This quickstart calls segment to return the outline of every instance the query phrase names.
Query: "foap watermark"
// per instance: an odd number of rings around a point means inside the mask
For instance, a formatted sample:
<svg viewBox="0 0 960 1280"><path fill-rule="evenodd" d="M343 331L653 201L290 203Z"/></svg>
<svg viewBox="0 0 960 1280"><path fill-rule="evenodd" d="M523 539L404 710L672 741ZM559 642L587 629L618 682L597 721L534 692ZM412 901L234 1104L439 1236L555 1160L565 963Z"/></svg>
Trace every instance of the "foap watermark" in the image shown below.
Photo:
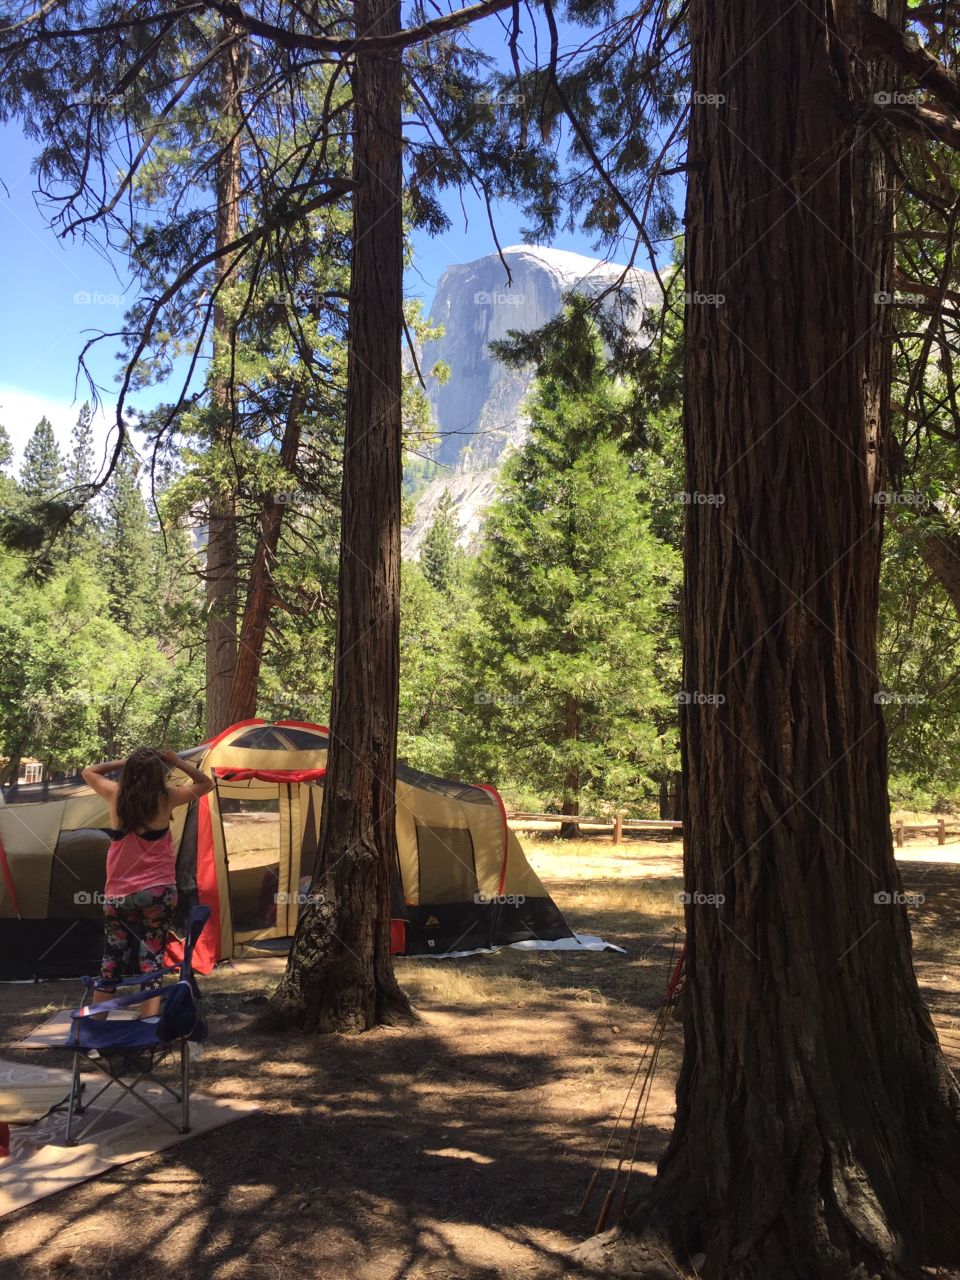
<svg viewBox="0 0 960 1280"><path fill-rule="evenodd" d="M125 95L120 93L111 94L103 92L88 92L72 96L70 100L70 106L121 107L125 101Z"/></svg>
<svg viewBox="0 0 960 1280"><path fill-rule="evenodd" d="M111 293L95 291L81 290L72 295L74 304L81 305L123 306L126 300L124 294Z"/></svg>
<svg viewBox="0 0 960 1280"><path fill-rule="evenodd" d="M726 103L726 96L721 93L711 93L695 91L690 95L690 101L692 105L703 106L720 106Z"/></svg>
<svg viewBox="0 0 960 1280"><path fill-rule="evenodd" d="M921 693L914 693L910 694L887 690L879 690L874 696L873 700L875 704L884 705L906 705L910 706L921 705L927 701L926 695Z"/></svg>
<svg viewBox="0 0 960 1280"><path fill-rule="evenodd" d="M524 95L515 93L495 95L482 90L476 97L476 101L481 104L499 107L506 106L523 106L526 100Z"/></svg>
<svg viewBox="0 0 960 1280"><path fill-rule="evenodd" d="M522 306L525 300L525 294L502 291L481 291L474 292L474 305L493 305Z"/></svg>
<svg viewBox="0 0 960 1280"><path fill-rule="evenodd" d="M116 905L124 900L122 896L110 895L100 891L79 891L73 895L74 905L95 905L99 906Z"/></svg>
<svg viewBox="0 0 960 1280"><path fill-rule="evenodd" d="M522 695L494 690L479 690L474 693L473 700L475 705L494 705L519 706L523 700Z"/></svg>
<svg viewBox="0 0 960 1280"><path fill-rule="evenodd" d="M515 894L489 894L482 892L478 892L473 895L473 900L476 905L502 905L519 906L524 904L526 900L525 895Z"/></svg>
<svg viewBox="0 0 960 1280"><path fill-rule="evenodd" d="M674 494L674 501L683 505L704 506L724 506L726 499L723 493L695 491L691 492L683 491Z"/></svg>
<svg viewBox="0 0 960 1280"><path fill-rule="evenodd" d="M686 305L695 305L719 307L725 305L726 301L726 295L722 293L713 293L695 291L684 293L683 300Z"/></svg>
<svg viewBox="0 0 960 1280"><path fill-rule="evenodd" d="M721 693L713 693L696 690L690 691L682 690L673 696L675 704L679 706L723 706L727 701L726 696Z"/></svg>
<svg viewBox="0 0 960 1280"><path fill-rule="evenodd" d="M274 902L276 906L296 905L300 907L308 905L324 905L325 901L324 893L302 892L278 893L274 895Z"/></svg>
<svg viewBox="0 0 960 1280"><path fill-rule="evenodd" d="M874 293L874 301L876 305L887 305L910 306L915 307L923 304L926 300L922 294L897 291L887 291L881 290Z"/></svg>
<svg viewBox="0 0 960 1280"><path fill-rule="evenodd" d="M884 106L921 106L925 100L925 93L915 90L913 91L878 91L873 94L873 101L875 105Z"/></svg>
<svg viewBox="0 0 960 1280"><path fill-rule="evenodd" d="M295 506L303 509L322 504L322 499L320 495L300 488L277 490L263 496L277 505L286 506Z"/></svg>
<svg viewBox="0 0 960 1280"><path fill-rule="evenodd" d="M898 492L894 491L881 491L873 494L873 503L877 505L902 506L909 506L920 507L925 503L923 494L913 491Z"/></svg>
<svg viewBox="0 0 960 1280"><path fill-rule="evenodd" d="M710 894L695 890L694 892L680 891L675 896L675 901L682 905L709 906L718 907L724 904L726 898L723 893L716 893Z"/></svg>
<svg viewBox="0 0 960 1280"><path fill-rule="evenodd" d="M921 893L897 891L879 891L874 893L873 898L874 903L878 905L894 905L921 906L925 900L925 895Z"/></svg>

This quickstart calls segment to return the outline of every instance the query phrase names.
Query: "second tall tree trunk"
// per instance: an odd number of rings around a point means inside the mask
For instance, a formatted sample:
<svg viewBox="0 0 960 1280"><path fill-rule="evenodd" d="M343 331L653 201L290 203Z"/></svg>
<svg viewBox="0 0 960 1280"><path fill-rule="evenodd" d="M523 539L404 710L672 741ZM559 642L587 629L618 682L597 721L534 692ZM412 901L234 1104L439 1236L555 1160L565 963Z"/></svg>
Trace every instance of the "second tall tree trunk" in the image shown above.
<svg viewBox="0 0 960 1280"><path fill-rule="evenodd" d="M402 67L399 53L356 52L353 77L353 253L350 304L347 410L344 450L338 613L330 743L312 901L302 910L286 973L275 995L269 1020L321 1031L363 1030L410 1012L395 979L390 952L391 897L397 870L394 787L399 691L399 624L401 473L402 195ZM400 29L398 0L357 0L354 13L358 35L389 34Z"/></svg>
<svg viewBox="0 0 960 1280"><path fill-rule="evenodd" d="M215 736L230 724L230 706L237 652L237 540L235 492L231 489L214 493L208 502L205 580L206 612L205 651L205 725L208 738ZM237 239L239 224L240 141L237 123L241 73L236 45L232 45L224 52L219 124L226 134L218 167L217 184L216 246L220 251ZM217 367L211 383L211 407L213 411L212 448L224 450L232 437L234 417L234 391L227 367L231 343L231 322L222 291L229 287L229 258L219 257L216 268L217 295L213 316L213 356Z"/></svg>

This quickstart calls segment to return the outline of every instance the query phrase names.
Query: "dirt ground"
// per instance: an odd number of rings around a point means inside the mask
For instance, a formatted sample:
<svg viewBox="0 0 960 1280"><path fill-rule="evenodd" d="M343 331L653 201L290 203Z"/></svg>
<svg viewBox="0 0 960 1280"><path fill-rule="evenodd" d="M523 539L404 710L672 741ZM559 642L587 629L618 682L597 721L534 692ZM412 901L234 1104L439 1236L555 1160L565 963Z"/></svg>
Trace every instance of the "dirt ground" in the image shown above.
<svg viewBox="0 0 960 1280"><path fill-rule="evenodd" d="M212 1034L194 1071L195 1088L208 1094L257 1100L260 1113L62 1193L3 1219L0 1277L237 1280L298 1276L311 1280L486 1280L491 1277L552 1278L596 1273L571 1262L570 1251L591 1234L600 1197L583 1216L576 1211L651 1032L678 940L679 842L644 840L613 847L605 839L571 845L524 840L531 859L574 928L618 942L629 953L517 953L452 961L400 960L397 968L421 1015L417 1026L352 1037L268 1039L249 1030L283 963L269 959L224 967L203 981ZM960 865L914 857L901 863L906 888L925 897L912 911L918 973L949 1056L960 1069ZM0 1030L4 1058L68 1066L65 1055L11 1050L8 1046L55 1009L75 1002L77 983L51 983L0 988ZM670 1021L637 1156L630 1199L651 1175L669 1132L680 1047L679 1024ZM643 1272L650 1277L683 1274L665 1262Z"/></svg>

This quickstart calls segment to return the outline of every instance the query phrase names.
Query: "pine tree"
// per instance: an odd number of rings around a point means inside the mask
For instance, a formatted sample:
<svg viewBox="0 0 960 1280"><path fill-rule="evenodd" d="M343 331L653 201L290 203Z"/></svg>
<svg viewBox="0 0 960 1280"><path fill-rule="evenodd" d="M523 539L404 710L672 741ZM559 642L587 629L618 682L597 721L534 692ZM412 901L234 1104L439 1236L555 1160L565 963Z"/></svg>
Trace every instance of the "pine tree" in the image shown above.
<svg viewBox="0 0 960 1280"><path fill-rule="evenodd" d="M94 463L94 449L92 427L92 411L89 402L84 402L80 409L78 417L71 434L72 448L71 454L66 464L66 479L71 486L89 485L93 479Z"/></svg>
<svg viewBox="0 0 960 1280"><path fill-rule="evenodd" d="M449 491L444 491L437 505L433 520L424 538L419 557L420 566L427 580L437 590L449 596L458 579L462 568L464 556L458 544L460 526L452 496Z"/></svg>
<svg viewBox="0 0 960 1280"><path fill-rule="evenodd" d="M64 462L51 424L45 415L37 425L25 447L19 474L19 483L15 498L3 519L2 538L7 545L27 551L31 554L30 572L38 578L47 577L63 559L62 550L56 546L56 535L70 514L62 496L64 485Z"/></svg>
<svg viewBox="0 0 960 1280"><path fill-rule="evenodd" d="M100 552L96 540L99 524L95 507L89 493L94 477L95 455L92 427L92 412L89 402L84 402L72 431L71 438L72 448L65 465L65 480L73 501L83 502L71 519L63 536L65 558L80 554L95 556Z"/></svg>
<svg viewBox="0 0 960 1280"><path fill-rule="evenodd" d="M42 503L50 500L62 490L64 478L64 465L63 458L55 437L52 425L47 418L43 416L26 444L20 472L20 484L21 494L29 508L38 509Z"/></svg>
<svg viewBox="0 0 960 1280"><path fill-rule="evenodd" d="M562 801L565 834L575 834L582 795L617 801L653 797L653 778L670 749L653 716L669 709L669 692L657 668L679 571L677 552L654 536L640 501L641 485L622 450L629 393L606 375L601 343L585 315L571 308L569 341L546 357L532 398L530 435L524 447L508 462L498 502L489 513L475 578L479 624L467 643L468 717L480 721L479 737L495 747L485 763L496 768L502 780Z"/></svg>

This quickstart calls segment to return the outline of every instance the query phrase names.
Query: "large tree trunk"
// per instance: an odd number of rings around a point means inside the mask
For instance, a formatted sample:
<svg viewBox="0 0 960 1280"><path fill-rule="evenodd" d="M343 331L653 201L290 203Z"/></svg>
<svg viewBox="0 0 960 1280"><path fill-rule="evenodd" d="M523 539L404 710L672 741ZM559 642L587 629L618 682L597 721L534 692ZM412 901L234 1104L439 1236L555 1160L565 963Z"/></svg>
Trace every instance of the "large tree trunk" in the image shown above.
<svg viewBox="0 0 960 1280"><path fill-rule="evenodd" d="M942 585L958 615L960 615L960 536L946 532L929 534L920 543L920 552L924 561Z"/></svg>
<svg viewBox="0 0 960 1280"><path fill-rule="evenodd" d="M16 746L11 749L11 753L6 763L0 766L0 787L12 786L17 782L22 759L22 747Z"/></svg>
<svg viewBox="0 0 960 1280"><path fill-rule="evenodd" d="M681 709L688 978L675 1129L649 1203L633 1221L662 1220L683 1257L705 1250L708 1280L811 1280L917 1276L919 1261L955 1261L960 1250L960 1093L942 1055L912 969L910 929L890 840L884 726L876 695L875 642L882 505L876 504L889 384L887 314L874 295L890 287L893 173L874 129L845 127L843 105L895 87L886 71L850 50L856 30L835 30L837 7L826 0L745 0L722 6L694 0L690 13L694 94L725 95L723 106L693 98L686 222L688 295L726 295L723 304L687 306L685 432L687 490L726 499L689 505L685 543L684 688L724 700L694 698ZM881 0L883 11L902 23L902 12Z"/></svg>
<svg viewBox="0 0 960 1280"><path fill-rule="evenodd" d="M274 495L265 506L253 558L239 638L233 681L229 723L236 723L254 717L256 713L259 677L262 662L264 642L274 596L272 572L286 508ZM303 389L297 385L292 393L280 449L280 465L292 478L301 437L301 421L305 400Z"/></svg>
<svg viewBox="0 0 960 1280"><path fill-rule="evenodd" d="M338 617L330 743L312 901L302 911L286 972L275 995L269 1020L319 1031L361 1030L409 1014L409 1007L395 980L390 952L391 895L397 870L394 787L399 687L399 598L400 576L402 251L401 186L401 63L399 54L357 52L354 63L353 238L346 431L344 449ZM358 33L386 35L399 29L399 0L356 0L355 17Z"/></svg>
<svg viewBox="0 0 960 1280"><path fill-rule="evenodd" d="M679 771L673 771L661 777L659 785L659 817L664 820L677 821L681 820L682 775Z"/></svg>
<svg viewBox="0 0 960 1280"><path fill-rule="evenodd" d="M205 724L208 737L215 736L230 724L230 705L237 654L237 560L236 499L233 491L213 494L208 504L205 580L206 612L205 641ZM228 137L217 173L216 247L220 249L236 240L239 226L240 136ZM230 376L221 370L211 383L211 404L214 414L213 447L225 448L232 434L234 416L233 391ZM223 56L223 78L220 93L221 127L228 132L236 118L242 76L236 46L230 46ZM213 317L213 359L227 360L231 341L230 320L222 301L215 301ZM229 259L221 257L217 260L216 279L221 288L229 275Z"/></svg>

